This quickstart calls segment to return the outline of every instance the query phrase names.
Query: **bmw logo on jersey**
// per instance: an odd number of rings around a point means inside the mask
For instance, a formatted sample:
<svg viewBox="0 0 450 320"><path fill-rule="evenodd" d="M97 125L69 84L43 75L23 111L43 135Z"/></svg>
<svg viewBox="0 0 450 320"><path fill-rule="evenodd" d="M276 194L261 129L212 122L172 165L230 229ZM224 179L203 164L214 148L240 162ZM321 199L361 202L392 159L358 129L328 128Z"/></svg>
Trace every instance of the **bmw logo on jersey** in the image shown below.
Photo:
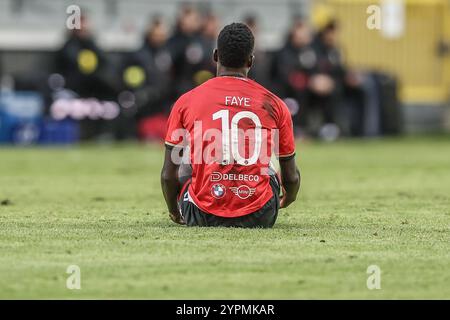
<svg viewBox="0 0 450 320"><path fill-rule="evenodd" d="M220 184L215 184L212 186L211 193L215 198L219 199L223 197L225 197L224 196L226 192L226 188L224 185Z"/></svg>

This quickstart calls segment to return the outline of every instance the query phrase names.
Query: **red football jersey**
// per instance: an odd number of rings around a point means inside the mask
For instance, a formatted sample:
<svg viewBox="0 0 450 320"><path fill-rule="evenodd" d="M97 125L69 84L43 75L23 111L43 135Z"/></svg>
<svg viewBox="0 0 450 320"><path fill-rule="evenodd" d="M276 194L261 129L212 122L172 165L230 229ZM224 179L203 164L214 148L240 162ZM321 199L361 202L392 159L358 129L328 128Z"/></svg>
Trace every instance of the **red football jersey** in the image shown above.
<svg viewBox="0 0 450 320"><path fill-rule="evenodd" d="M279 157L288 157L294 154L295 148L291 116L284 102L259 84L247 78L224 76L211 79L180 97L175 104L169 117L166 144L172 146L179 145L188 147L187 157L192 166L192 180L188 190L191 201L204 212L224 217L238 217L260 210L273 194L269 182L268 168L273 151ZM180 161L179 157L174 153L171 160Z"/></svg>

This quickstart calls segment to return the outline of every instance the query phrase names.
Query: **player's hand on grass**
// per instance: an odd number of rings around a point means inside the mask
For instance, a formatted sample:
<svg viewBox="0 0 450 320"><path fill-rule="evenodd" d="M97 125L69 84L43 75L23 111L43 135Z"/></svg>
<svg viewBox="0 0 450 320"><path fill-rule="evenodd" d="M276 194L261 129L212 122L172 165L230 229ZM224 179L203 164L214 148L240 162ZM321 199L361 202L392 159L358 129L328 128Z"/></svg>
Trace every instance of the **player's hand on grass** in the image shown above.
<svg viewBox="0 0 450 320"><path fill-rule="evenodd" d="M289 205L295 201L295 198L289 197L289 195L287 193L285 188L283 186L282 188L282 194L280 198L280 208L285 208L289 206Z"/></svg>
<svg viewBox="0 0 450 320"><path fill-rule="evenodd" d="M296 198L296 196L291 196L287 193L283 193L280 198L280 208L285 208L287 207L294 202L295 202Z"/></svg>
<svg viewBox="0 0 450 320"><path fill-rule="evenodd" d="M280 202L280 208L285 208L289 206L293 201L288 201L287 197L283 195L282 197L281 195Z"/></svg>
<svg viewBox="0 0 450 320"><path fill-rule="evenodd" d="M180 213L179 212L175 212L173 213L169 213L169 216L173 222L174 222L181 225L185 225L185 223Z"/></svg>

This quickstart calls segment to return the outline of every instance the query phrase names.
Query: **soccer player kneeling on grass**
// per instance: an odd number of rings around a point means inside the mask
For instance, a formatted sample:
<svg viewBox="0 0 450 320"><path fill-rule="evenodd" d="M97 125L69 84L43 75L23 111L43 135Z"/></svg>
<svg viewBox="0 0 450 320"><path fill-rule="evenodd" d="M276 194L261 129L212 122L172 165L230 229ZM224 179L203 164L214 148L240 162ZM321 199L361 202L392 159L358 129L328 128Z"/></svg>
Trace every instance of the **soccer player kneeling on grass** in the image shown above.
<svg viewBox="0 0 450 320"><path fill-rule="evenodd" d="M272 227L276 220L279 208L285 208L295 200L300 186L300 174L295 163L295 147L291 116L284 102L259 84L246 77L253 62L254 37L249 28L242 23L233 23L223 28L219 35L213 57L217 64L217 76L180 97L171 111L165 143L166 147L164 164L161 175L162 190L168 207L170 218L177 223L192 226L263 227ZM280 159L281 181L271 166L272 152ZM284 192L280 198L280 188Z"/></svg>

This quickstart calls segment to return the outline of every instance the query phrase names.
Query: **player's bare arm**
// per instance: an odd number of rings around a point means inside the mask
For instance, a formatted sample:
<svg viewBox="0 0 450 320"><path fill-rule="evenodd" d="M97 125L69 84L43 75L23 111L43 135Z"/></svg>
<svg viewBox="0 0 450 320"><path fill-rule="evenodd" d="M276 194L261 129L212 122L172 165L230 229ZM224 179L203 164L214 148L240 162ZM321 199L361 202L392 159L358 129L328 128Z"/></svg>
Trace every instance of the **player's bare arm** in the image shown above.
<svg viewBox="0 0 450 320"><path fill-rule="evenodd" d="M171 156L173 149L178 147L171 147L166 145L164 162L163 167L161 173L161 184L162 190L168 209L170 218L176 223L180 224L184 224L183 220L178 209L177 202L177 197L181 189L181 185L178 179L178 171L179 165L175 164L172 160Z"/></svg>
<svg viewBox="0 0 450 320"><path fill-rule="evenodd" d="M280 158L279 160L281 173L281 177L283 188L283 194L280 200L280 208L285 208L287 207L296 200L298 192L300 188L300 184L301 180L300 172L296 165L295 157L290 157L287 159Z"/></svg>

